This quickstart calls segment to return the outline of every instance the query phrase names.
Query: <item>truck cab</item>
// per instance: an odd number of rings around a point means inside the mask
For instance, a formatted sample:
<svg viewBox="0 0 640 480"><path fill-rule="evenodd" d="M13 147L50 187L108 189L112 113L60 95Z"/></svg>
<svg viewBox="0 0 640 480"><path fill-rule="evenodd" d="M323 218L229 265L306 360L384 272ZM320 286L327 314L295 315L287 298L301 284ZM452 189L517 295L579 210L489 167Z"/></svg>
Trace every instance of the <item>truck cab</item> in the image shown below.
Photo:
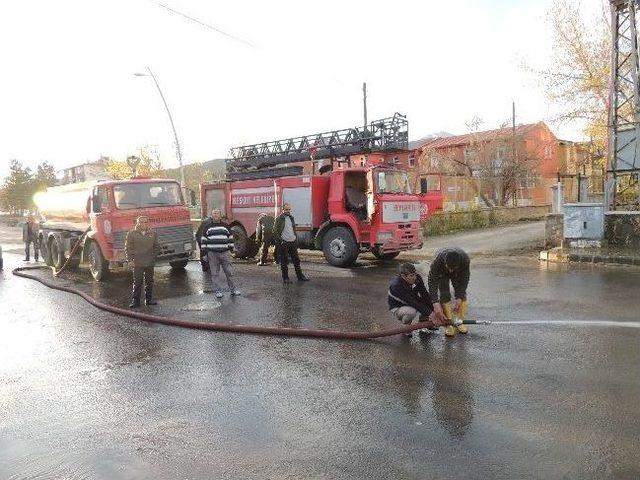
<svg viewBox="0 0 640 480"><path fill-rule="evenodd" d="M352 264L361 251L371 251L378 259L387 259L395 257L403 250L421 248L422 244L420 232L420 204L419 197L411 192L408 175L405 171L387 166L339 169L331 172L328 205L329 219L320 227L315 240L316 247L322 249L330 263L340 266Z"/></svg>
<svg viewBox="0 0 640 480"><path fill-rule="evenodd" d="M45 262L59 270L65 263L68 267L74 267L83 262L88 263L91 273L95 280L103 280L110 270L122 267L125 262L125 241L128 231L134 228L137 218L142 215L147 216L158 237L160 252L157 259L159 263L169 263L173 269L185 269L194 247L189 210L185 204L179 184L174 180L137 177L131 179L87 182L49 188L34 199L45 221L41 224L39 239ZM72 250L79 240L82 248Z"/></svg>

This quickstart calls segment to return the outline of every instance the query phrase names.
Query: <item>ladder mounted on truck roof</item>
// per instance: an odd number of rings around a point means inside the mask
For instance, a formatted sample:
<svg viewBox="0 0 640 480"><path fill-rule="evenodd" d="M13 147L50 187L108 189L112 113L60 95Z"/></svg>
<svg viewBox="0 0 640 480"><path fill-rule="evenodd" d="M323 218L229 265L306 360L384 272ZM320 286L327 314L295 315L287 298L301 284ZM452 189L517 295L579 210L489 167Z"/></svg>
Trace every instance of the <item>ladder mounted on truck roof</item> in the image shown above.
<svg viewBox="0 0 640 480"><path fill-rule="evenodd" d="M344 129L232 148L230 152L230 158L226 160L227 171L231 176L242 177L240 173L271 168L287 164L312 160L331 158L374 152L385 152L408 149L408 121L404 115L396 113L391 117L373 121L366 127L356 127Z"/></svg>

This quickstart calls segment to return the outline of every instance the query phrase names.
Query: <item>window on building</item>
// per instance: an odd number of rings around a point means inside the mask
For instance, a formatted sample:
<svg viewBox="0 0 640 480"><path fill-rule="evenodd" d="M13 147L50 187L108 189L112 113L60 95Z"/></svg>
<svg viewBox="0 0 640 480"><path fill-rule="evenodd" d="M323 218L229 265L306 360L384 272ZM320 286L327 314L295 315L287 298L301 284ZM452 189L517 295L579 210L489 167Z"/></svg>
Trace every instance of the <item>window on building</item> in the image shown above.
<svg viewBox="0 0 640 480"><path fill-rule="evenodd" d="M408 164L410 167L414 167L415 165L415 156L414 154L410 154L408 157Z"/></svg>

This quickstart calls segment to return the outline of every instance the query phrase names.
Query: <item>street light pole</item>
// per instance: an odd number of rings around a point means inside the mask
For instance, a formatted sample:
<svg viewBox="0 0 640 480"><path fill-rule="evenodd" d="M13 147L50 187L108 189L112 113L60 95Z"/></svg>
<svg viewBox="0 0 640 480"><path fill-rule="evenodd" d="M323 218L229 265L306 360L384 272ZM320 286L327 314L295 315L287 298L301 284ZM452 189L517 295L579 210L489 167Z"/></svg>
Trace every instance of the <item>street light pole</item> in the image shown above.
<svg viewBox="0 0 640 480"><path fill-rule="evenodd" d="M165 98L157 80L155 76L151 70L149 66L147 66L148 75L143 73L135 73L134 75L139 77L146 76L150 76L153 80L156 86L165 107L168 116L170 121L174 136L176 148L176 155L178 160L180 172L182 188L185 189L186 185L181 149L176 130L171 113Z"/></svg>

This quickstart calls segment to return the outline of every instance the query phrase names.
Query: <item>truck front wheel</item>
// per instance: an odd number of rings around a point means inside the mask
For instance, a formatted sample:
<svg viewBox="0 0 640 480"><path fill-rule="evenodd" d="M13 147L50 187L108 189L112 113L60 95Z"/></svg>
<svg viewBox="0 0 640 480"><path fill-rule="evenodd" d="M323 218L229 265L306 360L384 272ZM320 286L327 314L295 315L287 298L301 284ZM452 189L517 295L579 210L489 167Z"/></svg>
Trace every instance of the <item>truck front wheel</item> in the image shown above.
<svg viewBox="0 0 640 480"><path fill-rule="evenodd" d="M109 272L108 267L108 263L102 254L99 246L96 242L92 241L89 246L88 255L87 255L89 267L92 277L97 281L102 281L107 277Z"/></svg>
<svg viewBox="0 0 640 480"><path fill-rule="evenodd" d="M338 226L330 229L324 236L322 240L323 253L327 261L332 265L340 267L346 267L352 265L358 257L359 251L356 241L351 231L347 227Z"/></svg>

